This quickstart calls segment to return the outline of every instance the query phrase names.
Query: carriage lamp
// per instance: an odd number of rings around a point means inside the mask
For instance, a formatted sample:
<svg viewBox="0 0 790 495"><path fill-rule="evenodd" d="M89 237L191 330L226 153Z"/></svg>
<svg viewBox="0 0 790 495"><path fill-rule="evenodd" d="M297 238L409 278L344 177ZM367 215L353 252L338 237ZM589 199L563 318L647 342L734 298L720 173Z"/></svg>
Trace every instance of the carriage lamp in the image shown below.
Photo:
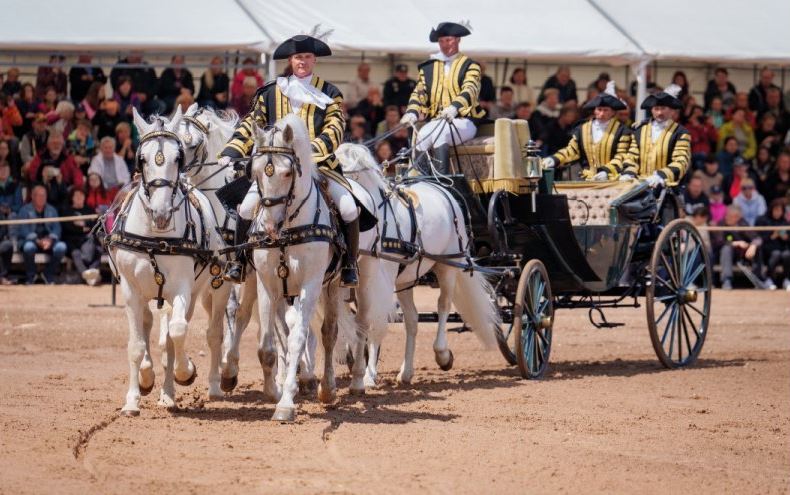
<svg viewBox="0 0 790 495"><path fill-rule="evenodd" d="M526 146L525 173L525 178L531 181L539 181L542 177L543 172L542 170L541 159L539 155L539 148L534 140L530 140Z"/></svg>

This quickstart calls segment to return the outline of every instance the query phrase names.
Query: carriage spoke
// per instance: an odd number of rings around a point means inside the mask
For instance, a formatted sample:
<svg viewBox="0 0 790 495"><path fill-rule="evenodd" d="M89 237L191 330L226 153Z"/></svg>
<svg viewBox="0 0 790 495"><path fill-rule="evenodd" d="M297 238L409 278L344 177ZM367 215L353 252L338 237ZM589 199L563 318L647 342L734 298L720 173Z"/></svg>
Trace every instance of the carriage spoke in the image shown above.
<svg viewBox="0 0 790 495"><path fill-rule="evenodd" d="M677 279L674 273L672 265L667 259L663 251L660 254L661 259L670 277L674 284L674 286L671 285L666 281L657 274L659 273L654 273L653 276L659 279L669 288L674 290L678 286Z"/></svg>
<svg viewBox="0 0 790 495"><path fill-rule="evenodd" d="M684 287L693 282L700 273L695 271L694 276L689 276L689 271L696 266L700 266L704 267L704 264L697 265L696 261L698 257L700 250L700 245L695 242L695 246L693 249L692 255L688 256L684 263L683 273L681 279Z"/></svg>
<svg viewBox="0 0 790 495"><path fill-rule="evenodd" d="M671 305L666 305L664 309L657 320L655 320L655 325L658 325L667 313L674 305L670 304ZM672 297L674 300L675 296L674 295L670 297Z"/></svg>
<svg viewBox="0 0 790 495"><path fill-rule="evenodd" d="M668 326L670 329L670 335L669 350L666 355L671 359L672 354L674 346L675 329L677 312L675 307L672 313Z"/></svg>
<svg viewBox="0 0 790 495"><path fill-rule="evenodd" d="M660 282L668 289L674 292L677 288L669 282L662 278L660 275L654 274L654 277Z"/></svg>
<svg viewBox="0 0 790 495"><path fill-rule="evenodd" d="M683 306L690 308L696 312L701 316L704 318L706 317L706 314L704 313L691 303L687 303L687 304Z"/></svg>
<svg viewBox="0 0 790 495"><path fill-rule="evenodd" d="M684 306L683 310L686 318L688 318L688 320L695 335L697 341L699 339L701 335L701 327L700 330L692 317L692 316L688 311L686 307Z"/></svg>
<svg viewBox="0 0 790 495"><path fill-rule="evenodd" d="M684 284L683 286L685 287L693 283L702 272L705 268L705 267L704 263L700 263L696 268L693 273L689 276L685 277Z"/></svg>
<svg viewBox="0 0 790 495"><path fill-rule="evenodd" d="M699 335L695 329L695 324L692 319L688 319L688 314L684 311L681 316L683 322L683 326L685 334L689 356L693 353L692 348L690 340L690 336L688 332L688 328L690 325L695 336L695 343L693 347L695 347L699 339Z"/></svg>
<svg viewBox="0 0 790 495"><path fill-rule="evenodd" d="M661 339L662 346L665 344L667 335L671 325L673 317L676 311L676 306L674 303L666 307L671 309L670 316L665 326L665 329ZM659 324L657 320L656 325ZM663 313L662 316L663 318Z"/></svg>
<svg viewBox="0 0 790 495"><path fill-rule="evenodd" d="M683 344L682 346L683 336L681 332L682 326L685 324L682 318L682 312L679 308L678 317L676 321L677 345L678 351L678 362L683 362L682 354Z"/></svg>
<svg viewBox="0 0 790 495"><path fill-rule="evenodd" d="M537 333L537 334L543 345L544 349L547 348L548 348L549 344L548 341L545 336L544 333L538 332Z"/></svg>
<svg viewBox="0 0 790 495"><path fill-rule="evenodd" d="M680 240L678 236L672 236L669 240L669 245L671 253L671 259L673 270L674 276L672 277L677 287L679 287L678 283L679 273L679 263L678 248L676 248L676 242Z"/></svg>

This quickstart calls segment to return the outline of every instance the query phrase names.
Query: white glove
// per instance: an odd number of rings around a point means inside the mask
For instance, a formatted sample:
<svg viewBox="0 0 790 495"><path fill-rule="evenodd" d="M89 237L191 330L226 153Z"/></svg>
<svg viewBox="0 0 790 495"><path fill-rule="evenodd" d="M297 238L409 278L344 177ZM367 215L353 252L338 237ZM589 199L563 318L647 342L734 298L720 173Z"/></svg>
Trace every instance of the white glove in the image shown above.
<svg viewBox="0 0 790 495"><path fill-rule="evenodd" d="M602 171L595 174L592 179L594 181L604 181L608 180L608 174L606 171Z"/></svg>
<svg viewBox="0 0 790 495"><path fill-rule="evenodd" d="M541 160L541 165L543 169L551 169L555 167L555 159L552 157L546 157Z"/></svg>
<svg viewBox="0 0 790 495"><path fill-rule="evenodd" d="M440 117L446 120L451 120L457 117L458 113L458 109L453 105L449 105L443 109L440 113Z"/></svg>
<svg viewBox="0 0 790 495"><path fill-rule="evenodd" d="M404 114L400 120L400 123L403 124L407 125L412 126L418 121L418 116L411 112L408 112Z"/></svg>
<svg viewBox="0 0 790 495"><path fill-rule="evenodd" d="M662 186L666 183L663 177L656 173L655 173L645 179L648 185L652 188L656 188L658 186Z"/></svg>
<svg viewBox="0 0 790 495"><path fill-rule="evenodd" d="M632 175L628 174L624 174L619 176L619 181L625 182L634 180L634 178Z"/></svg>
<svg viewBox="0 0 790 495"><path fill-rule="evenodd" d="M222 156L217 160L218 165L222 167L226 167L230 165L232 159L228 156Z"/></svg>

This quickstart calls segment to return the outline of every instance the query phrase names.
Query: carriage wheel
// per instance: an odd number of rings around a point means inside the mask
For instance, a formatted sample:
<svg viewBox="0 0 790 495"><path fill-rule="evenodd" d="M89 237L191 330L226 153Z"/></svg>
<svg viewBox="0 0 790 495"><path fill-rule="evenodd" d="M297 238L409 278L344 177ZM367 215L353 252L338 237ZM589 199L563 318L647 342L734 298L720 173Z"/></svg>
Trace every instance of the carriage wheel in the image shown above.
<svg viewBox="0 0 790 495"><path fill-rule="evenodd" d="M536 379L542 377L548 366L551 346L554 311L550 284L545 267L539 260L532 260L527 263L522 272L517 290L515 311L513 324L516 334L516 350L518 364L522 377L529 379Z"/></svg>
<svg viewBox="0 0 790 495"><path fill-rule="evenodd" d="M514 310L513 305L503 296L497 296L497 306L501 309L510 310L511 322L507 323L503 322L495 327L495 333L499 350L509 365L513 366L517 364L516 349L516 332L514 330L513 314Z"/></svg>
<svg viewBox="0 0 790 495"><path fill-rule="evenodd" d="M710 316L712 273L710 256L699 232L694 225L684 219L677 219L667 225L657 239L650 262L651 283L646 286L647 310L647 320L652 344L657 356L663 365L669 368L683 367L694 363L702 349L707 333Z"/></svg>

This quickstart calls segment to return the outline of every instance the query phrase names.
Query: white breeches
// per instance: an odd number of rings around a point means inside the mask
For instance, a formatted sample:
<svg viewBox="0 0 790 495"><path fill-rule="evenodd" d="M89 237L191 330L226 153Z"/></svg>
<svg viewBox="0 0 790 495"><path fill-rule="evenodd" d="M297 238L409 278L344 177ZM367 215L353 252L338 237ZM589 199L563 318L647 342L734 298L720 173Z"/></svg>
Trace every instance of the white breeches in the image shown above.
<svg viewBox="0 0 790 495"><path fill-rule="evenodd" d="M446 144L460 144L473 138L476 133L476 128L470 119L464 118L457 118L452 121L454 127L442 120L434 120L427 123L418 131L417 151L426 151L433 147L436 148Z"/></svg>
<svg viewBox="0 0 790 495"><path fill-rule="evenodd" d="M359 214L355 200L351 193L347 189L331 179L328 179L328 191L336 205L344 222L348 223L355 220ZM247 220L252 220L255 212L255 209L259 201L259 197L257 183L253 183L242 202L238 207L238 212L241 217Z"/></svg>

